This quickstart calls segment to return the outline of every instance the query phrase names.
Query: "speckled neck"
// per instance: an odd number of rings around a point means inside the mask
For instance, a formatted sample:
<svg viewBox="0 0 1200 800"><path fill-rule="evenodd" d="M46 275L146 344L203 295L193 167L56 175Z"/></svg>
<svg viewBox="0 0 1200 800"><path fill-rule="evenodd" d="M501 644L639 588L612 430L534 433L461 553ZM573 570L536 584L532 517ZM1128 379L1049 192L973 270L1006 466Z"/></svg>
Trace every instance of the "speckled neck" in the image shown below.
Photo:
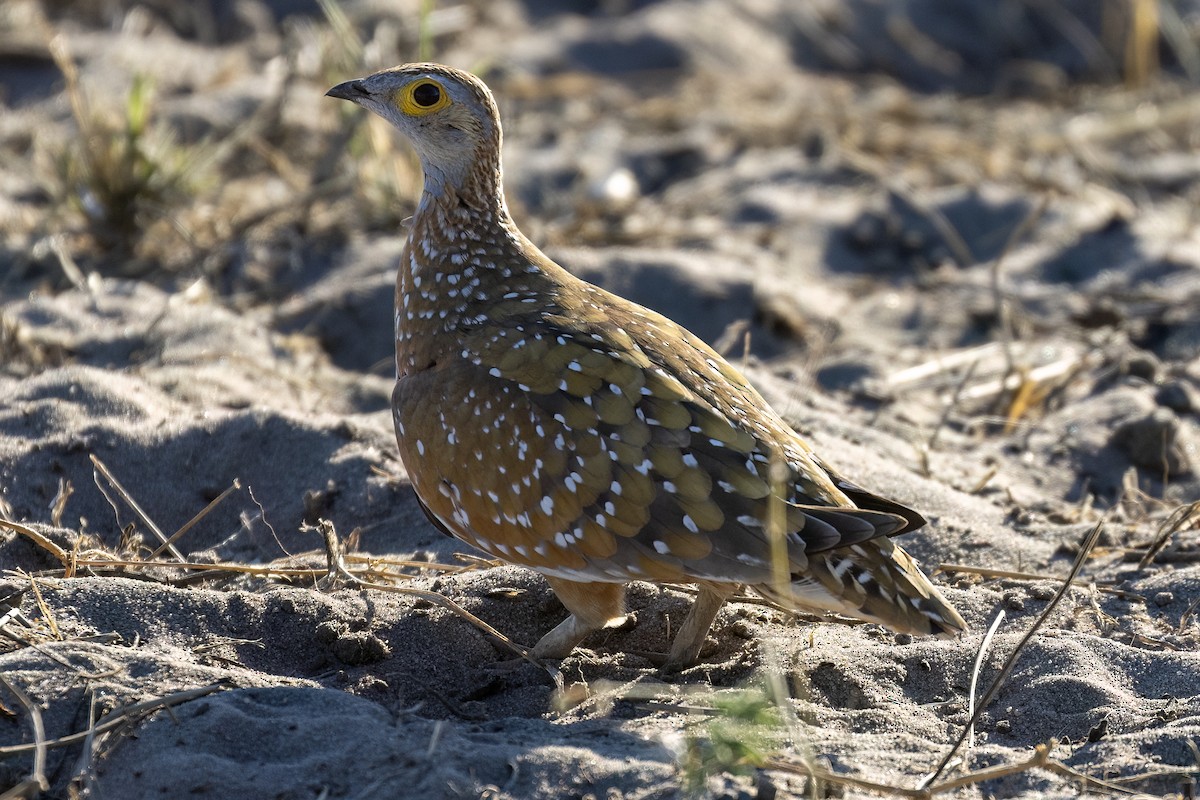
<svg viewBox="0 0 1200 800"><path fill-rule="evenodd" d="M402 376L433 367L447 359L461 357L459 342L464 331L495 321L498 310L514 299L545 292L553 280L541 270L539 253L518 230L501 198L489 203L461 203L455 194L425 194L419 204L397 274L395 326L397 375Z"/></svg>

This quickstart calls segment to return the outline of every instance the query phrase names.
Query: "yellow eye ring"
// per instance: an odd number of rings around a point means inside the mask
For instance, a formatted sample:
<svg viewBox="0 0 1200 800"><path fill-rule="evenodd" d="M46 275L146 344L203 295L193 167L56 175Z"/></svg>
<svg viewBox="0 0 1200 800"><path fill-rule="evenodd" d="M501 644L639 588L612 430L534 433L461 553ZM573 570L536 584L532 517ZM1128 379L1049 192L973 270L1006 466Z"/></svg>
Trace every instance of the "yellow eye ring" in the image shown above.
<svg viewBox="0 0 1200 800"><path fill-rule="evenodd" d="M440 110L450 105L451 101L443 86L433 79L423 79L414 82L402 88L398 93L397 102L402 112L411 116L423 116Z"/></svg>

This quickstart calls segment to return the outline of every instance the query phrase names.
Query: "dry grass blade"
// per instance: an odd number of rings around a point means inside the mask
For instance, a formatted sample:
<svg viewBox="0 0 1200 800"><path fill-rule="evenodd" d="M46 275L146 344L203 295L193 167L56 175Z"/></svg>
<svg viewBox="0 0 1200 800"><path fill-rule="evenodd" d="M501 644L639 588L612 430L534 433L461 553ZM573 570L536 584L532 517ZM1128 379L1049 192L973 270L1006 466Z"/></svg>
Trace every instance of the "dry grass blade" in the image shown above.
<svg viewBox="0 0 1200 800"><path fill-rule="evenodd" d="M248 484L246 488L248 495L259 511L259 518L270 532L275 543L284 554L289 557L293 557L281 541L274 527L267 518L265 508L255 495L252 486Z"/></svg>
<svg viewBox="0 0 1200 800"><path fill-rule="evenodd" d="M270 578L310 578L317 580L327 575L328 570L310 567L287 567L271 565L255 565L235 563L157 561L109 558L79 558L74 566L95 570L114 570L119 568L141 570L153 568L181 570L196 573L210 573L221 576L238 574ZM355 564L366 564L365 568L352 567L346 570L353 576L380 574L391 580L413 580L416 576L387 571L383 572L378 569L379 564L406 566L450 574L456 574L477 569L472 566L457 566L426 562L378 559L362 556L347 556L346 560ZM165 582L177 585L185 579L170 579Z"/></svg>
<svg viewBox="0 0 1200 800"><path fill-rule="evenodd" d="M999 470L998 466L993 465L986 471L969 491L968 493L974 495L979 495L996 476Z"/></svg>
<svg viewBox="0 0 1200 800"><path fill-rule="evenodd" d="M90 454L90 459L98 473L103 476L126 503L177 560L184 561L184 557L169 541L165 535L146 513L97 456Z"/></svg>
<svg viewBox="0 0 1200 800"><path fill-rule="evenodd" d="M766 525L771 567L771 584L779 598L791 597L791 580L787 544L787 489L785 485L788 473L784 463L776 456L772 459L769 469L771 491L767 513Z"/></svg>
<svg viewBox="0 0 1200 800"><path fill-rule="evenodd" d="M408 559L399 559L377 556L353 554L344 555L346 562L354 564L365 564L373 566L390 566L450 574L457 574L474 571L486 568L491 565L486 563L450 564L431 561L423 561Z"/></svg>
<svg viewBox="0 0 1200 800"><path fill-rule="evenodd" d="M1160 24L1159 13L1159 2L1155 0L1131 0L1132 23L1126 40L1125 65L1125 79L1127 84L1134 87L1145 86L1159 71Z"/></svg>
<svg viewBox="0 0 1200 800"><path fill-rule="evenodd" d="M242 487L240 483L236 477L232 484L181 527L149 555L151 559L156 558L165 550L173 546L176 541L189 531L231 494Z"/></svg>
<svg viewBox="0 0 1200 800"><path fill-rule="evenodd" d="M976 364L995 353L999 348L994 342L938 356L933 359L889 375L884 380L884 385L892 391L901 391L912 385L919 385L928 379L944 374L965 365Z"/></svg>
<svg viewBox="0 0 1200 800"><path fill-rule="evenodd" d="M321 582L327 586L343 581L357 588L374 590L416 597L441 606L478 628L501 646L527 661L547 671L556 682L563 680L559 673L530 657L526 649L518 645L498 630L474 615L446 596L431 590L390 586L360 579L347 568L342 558L341 550L333 524L327 520L320 520L318 527L324 540L328 565Z"/></svg>
<svg viewBox="0 0 1200 800"><path fill-rule="evenodd" d="M833 772L817 764L807 764L779 759L768 759L762 766L766 769L798 775L820 782L854 789L880 795L913 798L929 798L933 794L928 790L914 789L871 781Z"/></svg>
<svg viewBox="0 0 1200 800"><path fill-rule="evenodd" d="M64 568L69 568L71 561L71 556L62 548L37 531L24 525L8 520L0 518L0 528L6 528L28 538L63 564Z"/></svg>
<svg viewBox="0 0 1200 800"><path fill-rule="evenodd" d="M398 587L366 581L354 577L354 585L359 588L368 589L416 597L441 606L451 611L482 631L502 646L523 659L542 668L546 667L529 656L526 650L489 624L475 616L446 596L434 591L404 587ZM552 676L556 675L555 671L547 669Z"/></svg>
<svg viewBox="0 0 1200 800"><path fill-rule="evenodd" d="M1018 643L995 678L954 744L934 771L930 783L934 782L944 771L951 760L965 741L967 736L1015 666L1020 654L1040 629L1067 593L1079 574L1095 546L1104 527L1104 520L1100 520L1085 539L1070 571L1057 592L1031 627Z"/></svg>
<svg viewBox="0 0 1200 800"><path fill-rule="evenodd" d="M78 70L68 47L66 37L60 34L51 39L48 46L49 52L57 67L64 77L66 92L73 116L80 128L80 136L91 138L94 134L91 123L93 119L87 100L80 88ZM84 157L91 157L91 150L84 149Z"/></svg>
<svg viewBox="0 0 1200 800"><path fill-rule="evenodd" d="M1186 629L1193 614L1200 605L1200 597L1195 598L1181 615L1178 627L1178 632L1182 633Z"/></svg>
<svg viewBox="0 0 1200 800"><path fill-rule="evenodd" d="M1192 29L1181 15L1179 10L1168 4L1159 4L1158 11L1161 16L1159 28L1164 42L1169 45L1176 60L1193 83L1200 82L1200 49L1192 36Z"/></svg>
<svg viewBox="0 0 1200 800"><path fill-rule="evenodd" d="M1159 527L1154 540L1151 544L1146 553L1139 562L1139 568L1145 568L1161 553L1175 533L1184 530L1186 526L1194 522L1200 524L1200 499L1189 504L1180 506L1173 511Z"/></svg>
<svg viewBox="0 0 1200 800"><path fill-rule="evenodd" d="M91 791L88 782L92 775L95 762L96 744L95 733L97 698L97 690L93 687L90 693L88 716L89 726L87 731L88 735L84 740L70 784L73 796L86 796Z"/></svg>
<svg viewBox="0 0 1200 800"><path fill-rule="evenodd" d="M997 578L1030 581L1060 581L1059 577L1045 574L987 568L961 564L945 563L939 565L933 570L933 574L942 573L952 573L975 574L985 578ZM1145 600L1142 596L1136 593L1088 581L1074 580L1074 586L1094 586L1100 592L1130 599Z"/></svg>
<svg viewBox="0 0 1200 800"><path fill-rule="evenodd" d="M455 552L454 557L468 567L482 569L487 569L502 566L503 562L493 558L484 557L476 554L461 552Z"/></svg>
<svg viewBox="0 0 1200 800"><path fill-rule="evenodd" d="M1013 372L999 378L974 385L962 392L962 400L970 402L989 399L1007 391L1017 391L1024 383L1033 388L1048 392L1052 389L1042 387L1053 382L1069 380L1097 359L1091 352L1081 356L1071 355L1050 363L1030 369L1023 374Z"/></svg>
<svg viewBox="0 0 1200 800"><path fill-rule="evenodd" d="M37 605L42 616L55 639L60 641L64 638L58 626L54 616L44 599L42 595L36 579L32 576L29 576L30 588L34 596Z"/></svg>
<svg viewBox="0 0 1200 800"><path fill-rule="evenodd" d="M979 675L984 661L990 649L992 641L999 627L1005 619L1005 610L1000 610L989 628L981 644L973 666L969 689L968 706L968 712L973 719L976 705L975 698ZM968 743L968 748L974 747L974 728L972 724L969 728Z"/></svg>
<svg viewBox="0 0 1200 800"><path fill-rule="evenodd" d="M51 522L54 527L62 527L62 519L65 512L67 502L74 492L73 484L64 477L59 477L59 488L57 493L51 504Z"/></svg>
<svg viewBox="0 0 1200 800"><path fill-rule="evenodd" d="M776 759L764 763L765 768L805 776L819 781L881 795L925 800L962 788L1036 769L1046 770L1080 783L1083 787L1123 795L1135 794L1129 790L1112 782L1097 779L1050 758L1055 742L1038 745L1027 759L1010 764L1003 764L974 771L928 788L911 788L875 782L833 772L818 765L809 765ZM1143 779L1154 774L1131 776L1131 779Z"/></svg>
<svg viewBox="0 0 1200 800"><path fill-rule="evenodd" d="M253 575L266 578L277 577L317 579L327 574L326 569L280 567L268 565L264 566L230 563L151 561L112 559L80 559L76 564L81 568L101 569L121 567L134 569L155 568L166 568L197 572L223 573ZM401 578L406 576L392 574L388 577Z"/></svg>
<svg viewBox="0 0 1200 800"><path fill-rule="evenodd" d="M1037 745L1033 754L1024 761L1008 765L1000 765L975 771L932 787L930 794L940 794L986 781L1004 777L1034 769L1044 769L1080 782L1084 787L1091 789L1102 789L1119 794L1133 794L1128 789L1097 779L1078 771L1050 758L1055 742Z"/></svg>
<svg viewBox="0 0 1200 800"><path fill-rule="evenodd" d="M321 9L348 61L352 63L361 62L365 47L354 26L338 3L334 0L317 0Z"/></svg>
<svg viewBox="0 0 1200 800"><path fill-rule="evenodd" d="M338 587L343 583L353 584L358 582L358 578L349 571L344 560L340 543L333 524L329 520L321 519L315 528L322 536L326 554L327 566L326 574L317 583L318 588L327 591Z"/></svg>
<svg viewBox="0 0 1200 800"><path fill-rule="evenodd" d="M43 721L39 708L24 691L0 673L0 681L25 709L29 715L34 734L34 758L33 769L30 776L0 796L0 800L15 800L19 798L35 798L40 793L48 790L49 786L45 773L46 756L47 746Z"/></svg>
<svg viewBox="0 0 1200 800"><path fill-rule="evenodd" d="M63 747L86 741L90 737L106 732L134 718L157 710L179 705L228 688L220 683L181 691L158 698L137 703L108 713L87 730L43 742L43 746L47 749ZM0 747L0 758L28 752L36 749L37 743L5 746Z"/></svg>
<svg viewBox="0 0 1200 800"><path fill-rule="evenodd" d="M767 768L799 774L825 782L882 795L902 797L927 799L945 792L1037 768L1047 768L1056 763L1049 758L1053 744L1037 745L1033 754L1026 760L1010 764L1004 764L975 771L930 788L918 788L914 789L875 782L836 773L815 765L809 766L791 762L771 761L766 764ZM1083 779L1091 780L1087 775L1081 775Z"/></svg>
<svg viewBox="0 0 1200 800"><path fill-rule="evenodd" d="M85 276L66 246L61 235L56 235L49 238L50 249L56 257L64 274L72 285L78 290L90 295L94 293Z"/></svg>
<svg viewBox="0 0 1200 800"><path fill-rule="evenodd" d="M1004 426L1003 431L1005 435L1011 434L1025 416L1039 405L1043 396L1037 383L1029 379L1027 368L1016 368L1018 384L1009 403L1004 419Z"/></svg>

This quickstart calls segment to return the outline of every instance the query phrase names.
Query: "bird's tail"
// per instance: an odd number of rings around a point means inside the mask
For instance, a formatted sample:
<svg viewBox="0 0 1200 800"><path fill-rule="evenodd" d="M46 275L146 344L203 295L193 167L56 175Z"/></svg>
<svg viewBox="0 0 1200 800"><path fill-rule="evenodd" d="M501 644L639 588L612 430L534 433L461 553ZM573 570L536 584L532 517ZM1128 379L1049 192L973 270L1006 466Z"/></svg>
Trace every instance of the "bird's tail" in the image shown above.
<svg viewBox="0 0 1200 800"><path fill-rule="evenodd" d="M775 585L767 584L753 587L764 597L784 607L820 612L831 612L884 625L898 632L949 638L967 630L967 624L924 574L912 558L889 538L880 537L863 542L810 555L808 567L802 574L793 575L784 593Z"/></svg>

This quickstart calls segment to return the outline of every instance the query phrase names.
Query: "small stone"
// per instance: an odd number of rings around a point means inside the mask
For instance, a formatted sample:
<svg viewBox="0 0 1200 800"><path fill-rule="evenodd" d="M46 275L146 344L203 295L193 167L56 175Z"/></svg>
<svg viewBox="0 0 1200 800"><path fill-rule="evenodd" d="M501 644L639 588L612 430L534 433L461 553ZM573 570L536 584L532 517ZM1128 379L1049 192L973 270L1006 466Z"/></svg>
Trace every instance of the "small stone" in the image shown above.
<svg viewBox="0 0 1200 800"><path fill-rule="evenodd" d="M1127 313L1108 298L1101 298L1090 302L1087 306L1072 314L1073 320L1083 328L1093 329L1110 327L1114 328L1124 324Z"/></svg>
<svg viewBox="0 0 1200 800"><path fill-rule="evenodd" d="M1003 601L1006 608L1013 611L1023 611L1025 607L1024 596L1022 592L1016 591L1009 591L1004 594Z"/></svg>
<svg viewBox="0 0 1200 800"><path fill-rule="evenodd" d="M964 711L965 707L963 703L957 700L950 700L943 704L940 709L944 716L948 716L960 713Z"/></svg>
<svg viewBox="0 0 1200 800"><path fill-rule="evenodd" d="M589 193L593 198L613 210L619 210L627 208L640 196L641 192L636 175L626 167L618 167L595 182L589 188Z"/></svg>
<svg viewBox="0 0 1200 800"><path fill-rule="evenodd" d="M894 638L896 644L901 645L907 645L913 643L913 635L906 633L897 633Z"/></svg>
<svg viewBox="0 0 1200 800"><path fill-rule="evenodd" d="M1167 361L1187 361L1195 357L1196 352L1200 352L1200 321L1193 318L1187 319L1188 311L1186 304L1180 303L1177 307L1179 315L1184 318L1175 321L1171 321L1164 325L1165 333L1160 343L1155 347L1155 351Z"/></svg>
<svg viewBox="0 0 1200 800"><path fill-rule="evenodd" d="M1192 469L1189 457L1194 454L1195 447L1188 432L1182 426L1179 418L1168 408L1158 408L1149 415L1124 422L1113 434L1112 443L1127 455L1132 463L1157 477L1171 478L1188 473Z"/></svg>
<svg viewBox="0 0 1200 800"><path fill-rule="evenodd" d="M879 377L878 372L869 364L854 360L846 360L826 364L817 371L815 377L820 386L827 391L859 391L872 379Z"/></svg>
<svg viewBox="0 0 1200 800"><path fill-rule="evenodd" d="M1092 743L1100 741L1108 732L1108 718L1104 717L1094 726L1090 729L1085 742Z"/></svg>
<svg viewBox="0 0 1200 800"><path fill-rule="evenodd" d="M1056 593L1057 589L1052 584L1046 583L1039 583L1029 587L1029 596L1036 600L1043 601L1048 601L1052 599Z"/></svg>
<svg viewBox="0 0 1200 800"><path fill-rule="evenodd" d="M317 625L315 632L315 637L318 643L323 645L328 646L334 643L342 632L343 626L330 620Z"/></svg>
<svg viewBox="0 0 1200 800"><path fill-rule="evenodd" d="M754 626L745 620L738 619L731 623L727 629L730 634L744 640L753 640L756 636L756 630Z"/></svg>
<svg viewBox="0 0 1200 800"><path fill-rule="evenodd" d="M292 597L284 595L282 591L268 595L268 610L275 611L284 614L292 614L296 613L297 609L295 601ZM0 590L0 597L4 596L2 590Z"/></svg>
<svg viewBox="0 0 1200 800"><path fill-rule="evenodd" d="M370 693L382 694L388 691L390 687L384 680L376 676L368 675L359 682L356 688L357 692L361 694Z"/></svg>
<svg viewBox="0 0 1200 800"><path fill-rule="evenodd" d="M1163 384L1156 393L1155 400L1158 405L1171 410L1180 414L1188 414L1200 411L1200 393L1189 384L1180 380L1173 380Z"/></svg>
<svg viewBox="0 0 1200 800"><path fill-rule="evenodd" d="M1005 718L1001 720L997 721L994 727L997 733L1006 734L1011 733L1011 722Z"/></svg>
<svg viewBox="0 0 1200 800"><path fill-rule="evenodd" d="M1160 364L1157 358L1150 353L1138 352L1128 356L1125 360L1123 366L1124 372L1128 375L1145 381L1149 383L1155 383L1160 369Z"/></svg>
<svg viewBox="0 0 1200 800"><path fill-rule="evenodd" d="M1160 591L1153 596L1153 601L1157 606L1162 607L1172 604L1175 600L1174 594L1169 591Z"/></svg>
<svg viewBox="0 0 1200 800"><path fill-rule="evenodd" d="M382 660L390 655L390 650L385 642L374 635L366 632L354 632L341 635L333 645L333 652L336 658L346 664L354 666L372 663Z"/></svg>

